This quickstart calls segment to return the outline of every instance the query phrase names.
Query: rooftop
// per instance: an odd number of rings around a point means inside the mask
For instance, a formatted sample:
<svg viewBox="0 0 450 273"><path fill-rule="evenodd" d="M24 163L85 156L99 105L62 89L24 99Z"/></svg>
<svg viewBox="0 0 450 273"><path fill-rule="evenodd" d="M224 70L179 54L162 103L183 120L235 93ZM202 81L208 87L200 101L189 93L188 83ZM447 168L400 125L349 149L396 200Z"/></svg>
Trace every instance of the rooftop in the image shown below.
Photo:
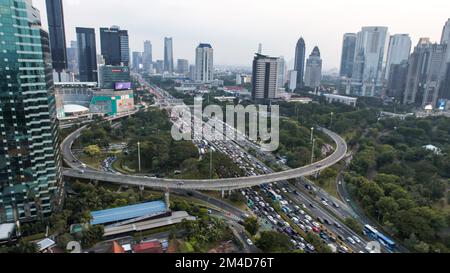
<svg viewBox="0 0 450 273"><path fill-rule="evenodd" d="M151 202L145 203L129 206L98 211L92 212L91 214L92 218L91 225L95 225L111 223L123 221L141 217L151 216L155 216L166 212L166 204L162 201Z"/></svg>
<svg viewBox="0 0 450 273"><path fill-rule="evenodd" d="M13 233L15 228L15 224L9 223L11 224L0 224L0 241L2 240L6 240L10 239Z"/></svg>

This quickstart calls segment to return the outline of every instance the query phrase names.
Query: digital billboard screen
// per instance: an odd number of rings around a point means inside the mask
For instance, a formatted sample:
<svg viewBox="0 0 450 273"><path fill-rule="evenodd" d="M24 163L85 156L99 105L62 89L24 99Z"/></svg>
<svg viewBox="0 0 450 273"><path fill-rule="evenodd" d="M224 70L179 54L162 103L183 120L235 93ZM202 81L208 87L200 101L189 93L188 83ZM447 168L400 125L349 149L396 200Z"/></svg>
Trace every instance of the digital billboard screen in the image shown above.
<svg viewBox="0 0 450 273"><path fill-rule="evenodd" d="M127 90L131 89L131 82L119 82L115 83L115 90Z"/></svg>

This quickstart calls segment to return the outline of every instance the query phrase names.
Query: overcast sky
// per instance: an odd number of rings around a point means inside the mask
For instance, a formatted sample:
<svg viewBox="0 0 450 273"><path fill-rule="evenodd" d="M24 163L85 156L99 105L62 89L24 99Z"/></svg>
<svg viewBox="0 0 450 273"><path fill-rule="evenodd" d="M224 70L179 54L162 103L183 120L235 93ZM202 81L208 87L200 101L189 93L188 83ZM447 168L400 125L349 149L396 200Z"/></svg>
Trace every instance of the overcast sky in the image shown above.
<svg viewBox="0 0 450 273"><path fill-rule="evenodd" d="M342 45L342 35L347 32L356 32L363 26L376 25L389 27L390 34L401 33L409 33L415 45L420 37L429 37L434 41L439 41L444 23L450 18L450 0L289 0L64 0L66 32L67 40L75 40L75 27L79 26L96 28L98 40L98 28L116 25L129 31L131 51L143 51L143 40L152 40L154 60L163 58L163 40L165 36L174 37L174 58L185 58L192 62L194 58L194 51L199 42L211 43L215 51L215 64L250 66L254 53L257 49L259 43L263 43L263 53L276 56L285 56L288 62L294 58L296 41L301 35L305 38L308 56L315 45L319 46L322 56L325 69L338 68L340 61L340 53ZM45 0L33 0L35 6L39 8L46 25Z"/></svg>

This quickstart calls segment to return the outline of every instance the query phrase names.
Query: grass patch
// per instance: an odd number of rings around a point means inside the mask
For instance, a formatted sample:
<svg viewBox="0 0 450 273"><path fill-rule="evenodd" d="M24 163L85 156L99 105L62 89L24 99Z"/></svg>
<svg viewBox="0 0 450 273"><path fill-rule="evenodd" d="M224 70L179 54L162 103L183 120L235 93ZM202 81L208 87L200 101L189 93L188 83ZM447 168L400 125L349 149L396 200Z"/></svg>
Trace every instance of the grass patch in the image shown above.
<svg viewBox="0 0 450 273"><path fill-rule="evenodd" d="M99 156L93 157L86 155L88 154L82 153L78 155L77 154L78 159L90 167L95 169L100 170L102 162L108 157L108 154L104 153L100 154Z"/></svg>

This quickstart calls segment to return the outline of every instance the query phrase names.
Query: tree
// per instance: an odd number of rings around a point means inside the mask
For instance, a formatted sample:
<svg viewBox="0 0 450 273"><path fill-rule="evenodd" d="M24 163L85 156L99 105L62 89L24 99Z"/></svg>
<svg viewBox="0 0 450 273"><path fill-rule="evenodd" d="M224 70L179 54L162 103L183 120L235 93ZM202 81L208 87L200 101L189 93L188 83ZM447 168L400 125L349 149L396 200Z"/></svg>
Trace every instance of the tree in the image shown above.
<svg viewBox="0 0 450 273"><path fill-rule="evenodd" d="M266 253L287 253L293 251L293 245L290 241L288 236L282 233L271 231L266 231L261 233L261 237L256 241L256 246Z"/></svg>
<svg viewBox="0 0 450 273"><path fill-rule="evenodd" d="M92 226L82 232L82 238L81 243L84 249L85 248L89 248L93 246L97 243L102 240L104 232L104 228L102 226L96 225L97 226Z"/></svg>
<svg viewBox="0 0 450 273"><path fill-rule="evenodd" d="M348 218L344 219L344 224L350 228L351 229L358 234L362 234L363 232L363 228L362 226L356 219L352 218Z"/></svg>
<svg viewBox="0 0 450 273"><path fill-rule="evenodd" d="M246 200L244 196L238 191L233 191L230 196L230 200L235 203L244 203Z"/></svg>
<svg viewBox="0 0 450 273"><path fill-rule="evenodd" d="M253 236L256 235L259 230L260 225L257 218L255 217L250 217L245 219L244 224L245 229Z"/></svg>
<svg viewBox="0 0 450 273"><path fill-rule="evenodd" d="M99 146L97 145L90 145L86 147L85 147L83 151L83 152L91 157L95 157L101 154L101 150Z"/></svg>

